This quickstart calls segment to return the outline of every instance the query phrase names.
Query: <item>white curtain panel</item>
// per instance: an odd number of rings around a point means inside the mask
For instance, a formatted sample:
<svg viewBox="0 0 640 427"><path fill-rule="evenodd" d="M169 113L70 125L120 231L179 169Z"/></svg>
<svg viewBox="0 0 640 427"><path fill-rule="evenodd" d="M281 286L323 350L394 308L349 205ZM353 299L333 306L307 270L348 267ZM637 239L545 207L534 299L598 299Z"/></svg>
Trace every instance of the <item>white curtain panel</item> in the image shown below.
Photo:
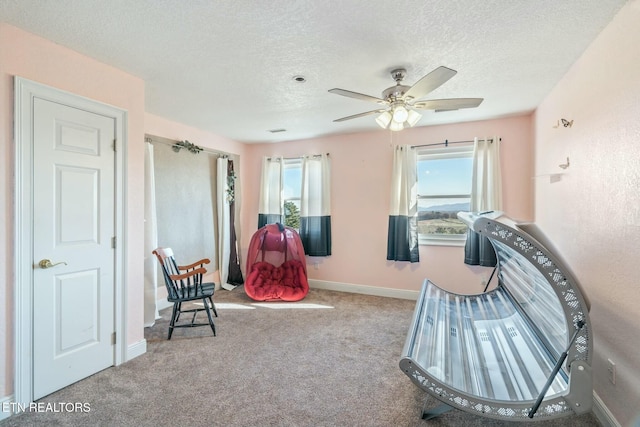
<svg viewBox="0 0 640 427"><path fill-rule="evenodd" d="M391 183L391 193L388 234L387 260L418 262L419 258L417 223L417 154L415 149L408 145L394 147L393 168Z"/></svg>
<svg viewBox="0 0 640 427"><path fill-rule="evenodd" d="M158 267L156 258L152 255L152 251L156 249L158 241L157 234L156 204L155 191L154 156L153 147L152 143L145 143L145 209L144 213L145 217L144 226L144 327L152 326L159 317L157 306L157 285L158 287L157 275Z"/></svg>
<svg viewBox="0 0 640 427"><path fill-rule="evenodd" d="M326 256L331 255L331 217L330 194L331 179L329 154L304 156L302 163L302 177L300 215L301 220L300 229L300 236L307 255L314 256Z"/></svg>
<svg viewBox="0 0 640 427"><path fill-rule="evenodd" d="M490 139L486 138L482 140L474 138L474 147L472 181L470 208L472 212L498 211L502 209L502 190L500 160L500 137L494 137ZM495 266L497 261L494 249L487 238L469 230L467 234L464 263L471 265Z"/></svg>
<svg viewBox="0 0 640 427"><path fill-rule="evenodd" d="M270 223L283 222L283 201L282 199L284 159L281 157L264 157L263 160L259 204L259 209L258 228Z"/></svg>
<svg viewBox="0 0 640 427"><path fill-rule="evenodd" d="M330 202L330 167L328 155L324 154L315 156L307 156L303 157L302 172L301 202L300 211L301 216L325 216L330 215L331 211Z"/></svg>
<svg viewBox="0 0 640 427"><path fill-rule="evenodd" d="M500 160L500 137L493 137L492 139L486 138L482 140L474 138L473 170L470 209L473 212L502 209L502 190Z"/></svg>
<svg viewBox="0 0 640 427"><path fill-rule="evenodd" d="M226 289L231 290L235 288L235 286L227 284L229 270L230 248L230 205L228 197L228 192L229 188L227 179L228 167L228 159L221 157L217 159L217 175L216 179L217 195L216 206L217 204L218 232L217 258L221 286Z"/></svg>

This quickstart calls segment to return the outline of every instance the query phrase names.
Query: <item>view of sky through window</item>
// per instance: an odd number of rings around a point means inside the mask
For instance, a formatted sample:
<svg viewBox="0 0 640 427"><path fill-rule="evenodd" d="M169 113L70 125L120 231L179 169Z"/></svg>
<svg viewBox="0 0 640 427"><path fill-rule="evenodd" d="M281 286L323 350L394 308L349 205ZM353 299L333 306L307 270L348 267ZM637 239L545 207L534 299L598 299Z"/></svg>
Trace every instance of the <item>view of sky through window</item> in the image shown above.
<svg viewBox="0 0 640 427"><path fill-rule="evenodd" d="M301 192L301 169L300 165L295 165L298 167L291 167L285 166L283 179L284 183L284 199L291 199L300 198Z"/></svg>
<svg viewBox="0 0 640 427"><path fill-rule="evenodd" d="M469 195L471 189L472 157L455 157L453 158L431 159L418 161L418 195L423 196ZM425 208L436 205L444 205L454 203L458 203L459 199L437 198L424 200L429 206L421 206Z"/></svg>

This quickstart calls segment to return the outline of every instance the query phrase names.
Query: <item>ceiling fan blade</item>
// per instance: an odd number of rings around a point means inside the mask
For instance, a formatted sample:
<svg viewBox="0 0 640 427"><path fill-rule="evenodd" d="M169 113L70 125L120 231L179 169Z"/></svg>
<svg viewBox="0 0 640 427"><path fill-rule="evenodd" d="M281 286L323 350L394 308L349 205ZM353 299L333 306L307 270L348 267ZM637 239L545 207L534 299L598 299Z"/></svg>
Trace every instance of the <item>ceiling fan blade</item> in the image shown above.
<svg viewBox="0 0 640 427"><path fill-rule="evenodd" d="M381 104L387 104L387 102L383 99L364 94L337 88L328 90L332 93L348 97Z"/></svg>
<svg viewBox="0 0 640 427"><path fill-rule="evenodd" d="M340 122L353 119L370 115L375 114L382 113L387 110L383 109L377 109L379 110L375 110L357 114L333 120L335 122Z"/></svg>
<svg viewBox="0 0 640 427"><path fill-rule="evenodd" d="M440 66L425 76L412 86L405 94L405 98L410 97L414 99L419 99L425 96L443 84L455 75L458 72L444 66Z"/></svg>
<svg viewBox="0 0 640 427"><path fill-rule="evenodd" d="M447 111L468 108L474 108L479 106L483 102L483 98L452 98L450 99L441 99L420 101L412 105L414 108L431 110L442 111Z"/></svg>

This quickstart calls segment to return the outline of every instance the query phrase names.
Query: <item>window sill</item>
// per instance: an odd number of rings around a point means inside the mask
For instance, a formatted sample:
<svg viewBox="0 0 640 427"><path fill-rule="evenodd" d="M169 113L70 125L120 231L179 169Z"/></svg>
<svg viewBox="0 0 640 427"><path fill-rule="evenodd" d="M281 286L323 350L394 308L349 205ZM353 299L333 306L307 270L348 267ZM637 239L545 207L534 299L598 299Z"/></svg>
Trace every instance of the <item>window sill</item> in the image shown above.
<svg viewBox="0 0 640 427"><path fill-rule="evenodd" d="M445 246L464 247L466 242L466 234L461 236L448 236L444 235L440 236L433 235L429 236L419 236L419 246Z"/></svg>

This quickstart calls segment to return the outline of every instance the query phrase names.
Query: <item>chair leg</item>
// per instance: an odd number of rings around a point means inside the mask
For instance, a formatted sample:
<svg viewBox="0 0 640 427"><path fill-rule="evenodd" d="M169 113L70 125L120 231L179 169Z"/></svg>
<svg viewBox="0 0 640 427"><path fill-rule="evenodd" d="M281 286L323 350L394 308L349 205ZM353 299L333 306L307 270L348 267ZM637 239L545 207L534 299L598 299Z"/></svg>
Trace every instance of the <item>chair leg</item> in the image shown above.
<svg viewBox="0 0 640 427"><path fill-rule="evenodd" d="M168 340L170 340L172 335L175 323L177 320L178 315L179 317L179 303L174 303L172 311L171 319L169 327L168 336Z"/></svg>
<svg viewBox="0 0 640 427"><path fill-rule="evenodd" d="M218 315L215 306L214 301L213 303L212 297L208 297L209 300L211 304L211 307L216 318Z"/></svg>
<svg viewBox="0 0 640 427"><path fill-rule="evenodd" d="M211 311L209 307L207 302L207 298L203 298L204 305L207 316L214 336L216 336L215 326L212 315L211 316Z"/></svg>
<svg viewBox="0 0 640 427"><path fill-rule="evenodd" d="M181 302L178 302L174 304L177 304L177 316L175 318L175 322L179 321L179 319L181 312Z"/></svg>

